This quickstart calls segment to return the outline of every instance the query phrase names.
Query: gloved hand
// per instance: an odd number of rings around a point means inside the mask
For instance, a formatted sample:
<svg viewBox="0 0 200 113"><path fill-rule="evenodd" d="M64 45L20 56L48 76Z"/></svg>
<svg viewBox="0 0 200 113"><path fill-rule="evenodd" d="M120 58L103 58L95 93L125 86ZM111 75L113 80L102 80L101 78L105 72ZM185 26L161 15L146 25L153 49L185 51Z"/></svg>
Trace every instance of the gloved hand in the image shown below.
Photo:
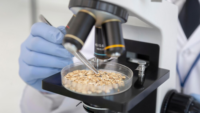
<svg viewBox="0 0 200 113"><path fill-rule="evenodd" d="M66 50L61 44L64 36L66 32L64 25L63 27L55 28L44 23L37 23L32 26L32 27L30 36L22 43L21 48L21 53L19 59L19 74L22 79L29 85L42 92L48 92L42 89L42 80L45 78L57 73L61 71L62 68L68 65L73 63L72 59L73 55Z"/></svg>
<svg viewBox="0 0 200 113"><path fill-rule="evenodd" d="M193 94L190 96L193 96L200 104L200 95L198 94Z"/></svg>

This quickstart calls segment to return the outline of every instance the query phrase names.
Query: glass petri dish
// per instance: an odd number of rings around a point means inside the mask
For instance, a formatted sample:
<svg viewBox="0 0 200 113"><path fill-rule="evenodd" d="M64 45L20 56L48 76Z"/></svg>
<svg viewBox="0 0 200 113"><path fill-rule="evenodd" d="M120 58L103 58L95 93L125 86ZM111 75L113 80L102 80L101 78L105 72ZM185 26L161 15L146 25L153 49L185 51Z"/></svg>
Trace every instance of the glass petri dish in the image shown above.
<svg viewBox="0 0 200 113"><path fill-rule="evenodd" d="M63 68L61 72L62 80L62 85L68 90L82 95L99 96L113 95L121 93L127 90L132 86L133 74L132 70L129 68L121 64L111 62L98 64L98 71L114 72L123 76L125 76L125 79L123 79L123 83L117 84L107 85L101 86L97 85L85 84L79 83L75 83L65 77L68 73L78 70L89 70L84 64L80 62L81 63L75 63L67 66ZM96 63L91 61L90 63L94 65L96 68Z"/></svg>

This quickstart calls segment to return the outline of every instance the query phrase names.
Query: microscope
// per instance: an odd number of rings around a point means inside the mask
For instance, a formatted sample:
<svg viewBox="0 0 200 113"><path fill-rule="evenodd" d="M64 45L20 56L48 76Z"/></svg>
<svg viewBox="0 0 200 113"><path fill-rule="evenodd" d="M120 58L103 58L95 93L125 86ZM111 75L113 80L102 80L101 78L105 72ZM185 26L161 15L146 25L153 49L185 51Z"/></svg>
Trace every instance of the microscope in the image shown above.
<svg viewBox="0 0 200 113"><path fill-rule="evenodd" d="M194 111L198 109L198 106L196 102L192 97L183 95L178 93L174 90L176 85L176 72L175 68L176 64L176 36L177 8L173 5L167 2L160 0L69 0L69 8L74 14L66 28L68 32L65 36L63 42L63 46L77 57L83 62L86 62L86 58L81 54L79 52L82 48L92 28L95 27L95 42L93 46L95 47L94 60L97 62L116 62L130 68L134 74L132 86L127 90L119 94L97 96L83 95L69 91L62 86L61 73L58 73L43 80L43 89L59 94L79 100L83 102L83 108L89 113L190 113L188 111ZM91 64L85 63L91 70L95 71L94 67L91 68Z"/></svg>

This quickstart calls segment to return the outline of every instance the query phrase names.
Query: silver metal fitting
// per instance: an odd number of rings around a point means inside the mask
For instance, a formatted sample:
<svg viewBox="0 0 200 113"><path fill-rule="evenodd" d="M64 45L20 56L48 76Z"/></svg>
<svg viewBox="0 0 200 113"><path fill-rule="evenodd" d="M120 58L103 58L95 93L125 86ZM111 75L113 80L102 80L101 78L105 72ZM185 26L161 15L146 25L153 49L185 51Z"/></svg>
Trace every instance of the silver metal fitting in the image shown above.
<svg viewBox="0 0 200 113"><path fill-rule="evenodd" d="M142 80L143 78L144 77L146 68L149 66L149 62L144 60L139 59L135 59L131 58L129 60L130 62L138 64L138 67L135 69L139 71L138 74L138 75Z"/></svg>
<svg viewBox="0 0 200 113"><path fill-rule="evenodd" d="M99 66L103 63L106 63L112 60L113 60L113 58L105 59L99 59L95 57L88 60L94 62L95 69L96 67L98 70Z"/></svg>

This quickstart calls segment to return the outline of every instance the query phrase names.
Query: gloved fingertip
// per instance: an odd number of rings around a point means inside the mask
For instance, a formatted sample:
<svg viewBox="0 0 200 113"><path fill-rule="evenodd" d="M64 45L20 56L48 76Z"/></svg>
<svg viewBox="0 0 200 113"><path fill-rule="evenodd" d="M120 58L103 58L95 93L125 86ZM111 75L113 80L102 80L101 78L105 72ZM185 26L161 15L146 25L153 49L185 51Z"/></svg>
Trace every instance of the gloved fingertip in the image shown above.
<svg viewBox="0 0 200 113"><path fill-rule="evenodd" d="M67 33L66 28L65 26L61 26L57 27L64 35Z"/></svg>
<svg viewBox="0 0 200 113"><path fill-rule="evenodd" d="M31 33L33 36L37 36L45 39L53 43L60 44L61 44L64 36L64 34L61 30L54 27L41 22L37 22L39 23L35 23L32 27L31 29Z"/></svg>
<svg viewBox="0 0 200 113"><path fill-rule="evenodd" d="M48 25L42 22L38 22L36 23L35 23L32 25L31 30L33 32L31 32L34 36L35 31L39 28L39 30L41 26L45 26Z"/></svg>

